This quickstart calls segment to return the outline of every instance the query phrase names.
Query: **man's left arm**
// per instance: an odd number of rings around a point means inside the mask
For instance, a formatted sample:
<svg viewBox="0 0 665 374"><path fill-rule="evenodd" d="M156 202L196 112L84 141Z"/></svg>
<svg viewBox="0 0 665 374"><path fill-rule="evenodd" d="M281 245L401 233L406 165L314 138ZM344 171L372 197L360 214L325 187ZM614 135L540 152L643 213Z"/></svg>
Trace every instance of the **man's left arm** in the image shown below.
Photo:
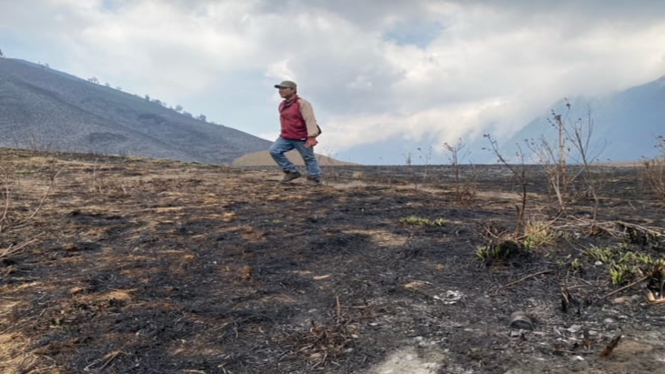
<svg viewBox="0 0 665 374"><path fill-rule="evenodd" d="M311 137L317 137L320 133L319 129L314 113L311 103L305 100L300 99L300 111L303 118L305 122L307 129L308 138Z"/></svg>

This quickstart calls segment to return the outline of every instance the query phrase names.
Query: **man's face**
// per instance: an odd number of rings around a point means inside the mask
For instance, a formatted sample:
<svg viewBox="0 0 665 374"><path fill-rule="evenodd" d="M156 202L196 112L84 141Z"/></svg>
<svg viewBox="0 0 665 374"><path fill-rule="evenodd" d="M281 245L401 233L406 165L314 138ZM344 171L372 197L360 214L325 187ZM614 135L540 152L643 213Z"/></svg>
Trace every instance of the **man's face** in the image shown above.
<svg viewBox="0 0 665 374"><path fill-rule="evenodd" d="M279 87L278 90L280 97L287 99L295 95L295 89L286 87Z"/></svg>

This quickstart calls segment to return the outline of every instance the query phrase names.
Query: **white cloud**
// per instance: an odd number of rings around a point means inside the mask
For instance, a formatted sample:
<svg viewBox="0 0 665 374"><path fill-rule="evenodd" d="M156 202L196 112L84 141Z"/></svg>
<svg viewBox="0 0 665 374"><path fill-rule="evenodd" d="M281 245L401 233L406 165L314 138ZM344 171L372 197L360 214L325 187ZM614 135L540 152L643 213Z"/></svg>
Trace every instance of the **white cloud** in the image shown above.
<svg viewBox="0 0 665 374"><path fill-rule="evenodd" d="M25 33L36 48L46 44L57 45L59 64L51 65L84 77L93 75L138 94L148 93L170 103L180 103L229 126L244 123L243 129L258 134L274 134L276 122L274 82L289 78L299 82L303 96L312 101L326 132L321 142L336 151L397 136L416 140L431 139L433 143L453 142L460 137L478 136L491 125L501 135L509 135L557 100L568 95L600 93L646 82L665 74L665 10L660 1L644 2L639 6L619 1L469 1L391 1L259 0L248 1L122 0L34 0L31 5L1 0L3 11L0 15L0 27ZM252 109L262 105L271 106L265 112Z"/></svg>

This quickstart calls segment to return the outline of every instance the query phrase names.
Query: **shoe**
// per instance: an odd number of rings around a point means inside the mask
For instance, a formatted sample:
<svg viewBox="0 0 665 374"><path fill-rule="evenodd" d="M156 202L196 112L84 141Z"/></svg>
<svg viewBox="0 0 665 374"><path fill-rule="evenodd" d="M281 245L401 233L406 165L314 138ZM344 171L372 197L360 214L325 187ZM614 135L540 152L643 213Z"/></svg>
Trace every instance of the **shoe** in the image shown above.
<svg viewBox="0 0 665 374"><path fill-rule="evenodd" d="M311 183L316 184L316 185L321 184L321 177L319 176L307 176L307 180Z"/></svg>
<svg viewBox="0 0 665 374"><path fill-rule="evenodd" d="M296 179L301 177L301 173L297 171L295 172L285 172L285 174L282 180L281 179L281 183L287 183L292 181Z"/></svg>

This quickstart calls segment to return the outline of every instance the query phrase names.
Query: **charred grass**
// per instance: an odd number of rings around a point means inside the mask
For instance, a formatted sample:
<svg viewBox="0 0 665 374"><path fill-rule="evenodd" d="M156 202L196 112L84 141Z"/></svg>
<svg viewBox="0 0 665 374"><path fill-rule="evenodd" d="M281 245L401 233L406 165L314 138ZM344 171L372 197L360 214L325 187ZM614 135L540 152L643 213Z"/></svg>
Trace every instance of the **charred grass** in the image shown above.
<svg viewBox="0 0 665 374"><path fill-rule="evenodd" d="M533 372L566 372L570 369L637 373L658 372L665 354L656 338L665 324L658 302L663 296L663 226L662 201L640 188L636 170L610 167L600 175L604 180L599 221L589 222L590 203L580 197L564 219L553 214L545 182L531 198L530 238L507 235L514 230L516 196L511 179L493 166L474 182L472 198L459 200L448 169L430 166L426 185L411 168L335 168L335 179L314 187L299 182L286 186L276 183L280 173L164 161L0 150L4 172L2 225L0 247L0 372L14 373L366 373L404 345L442 352L435 366L439 372L503 373L519 365ZM535 331L512 332L508 327L510 313L523 309L534 321ZM626 336L609 358L600 358L600 353L618 332ZM631 355L621 350L625 341L641 342L643 349ZM620 282L613 281L612 268L630 267ZM584 330L591 330L589 344L584 344Z"/></svg>

